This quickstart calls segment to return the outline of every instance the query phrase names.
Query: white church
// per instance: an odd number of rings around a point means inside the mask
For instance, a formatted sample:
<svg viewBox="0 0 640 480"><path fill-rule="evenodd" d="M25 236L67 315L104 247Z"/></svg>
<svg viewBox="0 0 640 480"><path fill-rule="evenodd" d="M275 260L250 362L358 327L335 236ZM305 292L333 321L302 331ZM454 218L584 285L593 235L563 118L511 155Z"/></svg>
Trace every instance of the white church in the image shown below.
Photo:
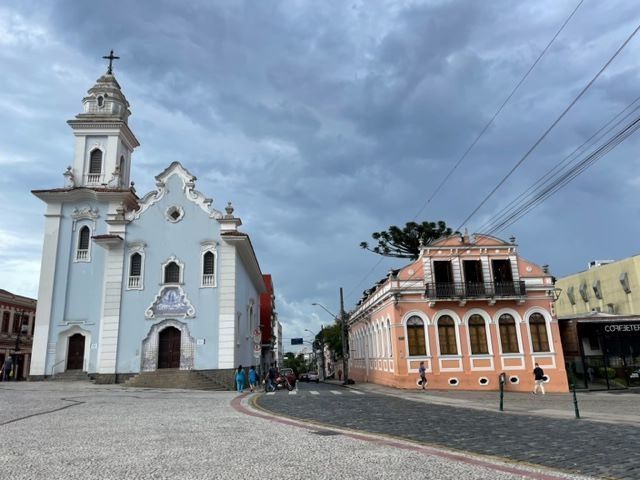
<svg viewBox="0 0 640 480"><path fill-rule="evenodd" d="M41 379L65 372L84 372L100 383L122 382L139 373L167 369L228 372L239 365L260 364L253 353L260 350L260 294L266 291L261 270L249 236L237 230L241 224L229 202L224 213L212 207L212 201L196 189L196 177L176 161L156 176L156 190L138 198L130 178L133 150L140 144L128 125L129 105L112 71L113 51L107 73L100 77L84 98L82 112L68 122L75 137L74 163L64 173L65 187L31 192L46 204L44 240L30 378Z"/></svg>

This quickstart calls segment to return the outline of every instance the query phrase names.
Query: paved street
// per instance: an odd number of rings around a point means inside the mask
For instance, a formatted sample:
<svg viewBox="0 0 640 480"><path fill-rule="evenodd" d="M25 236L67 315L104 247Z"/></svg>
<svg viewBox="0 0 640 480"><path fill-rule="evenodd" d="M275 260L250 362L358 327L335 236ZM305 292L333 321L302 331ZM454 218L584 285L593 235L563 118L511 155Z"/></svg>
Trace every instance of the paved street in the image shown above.
<svg viewBox="0 0 640 480"><path fill-rule="evenodd" d="M359 479L363 478L440 479L487 479L510 480L522 478L544 479L579 478L502 462L490 461L378 437L368 437L330 431L315 425L294 425L282 420L267 418L248 407L247 401L254 397L227 392L127 389L116 385L100 386L86 383L36 382L0 384L0 470L2 478L21 479L181 479L208 478ZM367 394L336 395L320 384L317 396L305 391L293 396L284 391L265 398L281 405L302 405L304 411L323 406L336 413L335 398L354 399L357 413L373 400L374 405L383 397Z"/></svg>
<svg viewBox="0 0 640 480"><path fill-rule="evenodd" d="M615 424L567 418L551 418L543 414L529 415L518 409L513 413L486 410L481 403L478 408L442 404L443 399L433 392L405 392L410 397L423 395L436 398L440 403L432 403L428 400L419 402L401 398L401 390L397 396L384 395L369 391L357 391L330 384L302 384L297 393L278 392L274 395L262 395L256 400L259 406L270 411L301 419L316 421L336 426L384 434L430 444L474 453L501 457L595 476L640 479L640 436L637 424ZM636 394L627 398L609 396L611 407L616 399L620 398L622 404L634 404L634 412L640 408L632 399L640 400ZM567 399L547 395L544 399L531 396L532 400L544 402L550 407ZM604 409L607 405L601 400Z"/></svg>

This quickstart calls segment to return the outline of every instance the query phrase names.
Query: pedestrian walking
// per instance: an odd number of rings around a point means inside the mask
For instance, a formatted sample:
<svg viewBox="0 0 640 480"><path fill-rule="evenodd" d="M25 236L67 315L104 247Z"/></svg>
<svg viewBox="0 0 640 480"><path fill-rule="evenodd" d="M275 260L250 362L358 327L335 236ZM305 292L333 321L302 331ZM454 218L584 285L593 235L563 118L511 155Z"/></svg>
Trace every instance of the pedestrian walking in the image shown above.
<svg viewBox="0 0 640 480"><path fill-rule="evenodd" d="M540 368L538 363L535 363L535 367L533 371L535 384L534 387L533 394L536 395L539 388L544 396L545 395L544 384L544 372L542 368Z"/></svg>
<svg viewBox="0 0 640 480"><path fill-rule="evenodd" d="M9 381L12 370L13 364L13 360L11 356L7 356L7 357L4 362L2 368L2 380L5 381Z"/></svg>
<svg viewBox="0 0 640 480"><path fill-rule="evenodd" d="M249 374L249 381L250 391L253 392L256 388L258 380L258 375L256 371L254 366L253 365L250 367Z"/></svg>
<svg viewBox="0 0 640 480"><path fill-rule="evenodd" d="M275 364L272 364L268 371L267 378L267 391L275 391L276 387L275 386L275 381L277 374L277 369L275 368Z"/></svg>
<svg viewBox="0 0 640 480"><path fill-rule="evenodd" d="M421 385L422 389L422 390L426 390L427 379L426 376L426 369L424 363L424 361L421 361L419 365L419 369L418 370L420 378L419 384Z"/></svg>
<svg viewBox="0 0 640 480"><path fill-rule="evenodd" d="M243 393L244 388L245 384L245 374L242 365L239 365L236 372L235 378L236 382L237 390L239 393Z"/></svg>

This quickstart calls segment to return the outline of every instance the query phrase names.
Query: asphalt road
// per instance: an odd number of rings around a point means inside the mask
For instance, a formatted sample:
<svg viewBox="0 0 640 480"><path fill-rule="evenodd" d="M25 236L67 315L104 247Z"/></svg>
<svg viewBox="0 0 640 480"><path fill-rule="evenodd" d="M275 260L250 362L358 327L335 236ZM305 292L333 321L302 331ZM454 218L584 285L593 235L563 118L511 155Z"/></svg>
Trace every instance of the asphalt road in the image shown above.
<svg viewBox="0 0 640 480"><path fill-rule="evenodd" d="M551 419L538 416L485 411L446 405L427 404L369 392L361 392L333 385L300 383L297 394L281 391L273 395L262 394L256 401L258 406L269 411L295 418L363 431L377 433L462 451L505 458L583 474L608 478L640 479L640 432L637 426L612 425L585 420Z"/></svg>

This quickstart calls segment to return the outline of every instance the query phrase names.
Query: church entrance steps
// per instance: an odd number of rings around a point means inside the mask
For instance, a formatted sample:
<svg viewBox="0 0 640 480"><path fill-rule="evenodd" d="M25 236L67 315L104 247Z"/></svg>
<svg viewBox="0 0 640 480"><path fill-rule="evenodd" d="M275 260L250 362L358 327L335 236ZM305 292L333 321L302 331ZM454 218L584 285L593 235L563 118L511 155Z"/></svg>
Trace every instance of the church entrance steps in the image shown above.
<svg viewBox="0 0 640 480"><path fill-rule="evenodd" d="M173 369L159 369L152 372L143 372L127 380L123 385L129 387L152 388L170 388L185 389L204 390L227 391L232 389L231 385L225 385L211 378L207 375L196 371Z"/></svg>
<svg viewBox="0 0 640 480"><path fill-rule="evenodd" d="M56 374L50 379L56 381L90 381L90 377L88 376L87 372L80 370L67 370L67 371Z"/></svg>

